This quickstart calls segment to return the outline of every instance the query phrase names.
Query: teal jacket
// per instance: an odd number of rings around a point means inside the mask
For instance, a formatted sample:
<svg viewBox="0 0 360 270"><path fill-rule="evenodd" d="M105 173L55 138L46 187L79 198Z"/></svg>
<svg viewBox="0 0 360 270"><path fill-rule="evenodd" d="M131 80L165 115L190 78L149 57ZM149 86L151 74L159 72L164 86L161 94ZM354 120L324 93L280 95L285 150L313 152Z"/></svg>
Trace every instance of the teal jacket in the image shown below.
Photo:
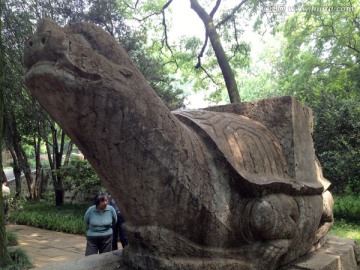
<svg viewBox="0 0 360 270"><path fill-rule="evenodd" d="M117 223L117 216L115 211L113 207L109 205L106 206L105 210L101 213L97 210L96 205L92 205L94 206L89 207L85 214L84 219L84 221L88 229L86 235L89 236L105 236L110 235L113 233L112 229L112 225Z"/></svg>

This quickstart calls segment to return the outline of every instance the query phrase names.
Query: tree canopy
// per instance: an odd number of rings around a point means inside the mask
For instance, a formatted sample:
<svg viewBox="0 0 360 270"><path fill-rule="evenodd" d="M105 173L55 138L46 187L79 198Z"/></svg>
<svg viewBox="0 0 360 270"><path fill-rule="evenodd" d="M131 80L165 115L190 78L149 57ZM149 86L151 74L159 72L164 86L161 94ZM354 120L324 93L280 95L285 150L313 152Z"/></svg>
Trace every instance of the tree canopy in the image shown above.
<svg viewBox="0 0 360 270"><path fill-rule="evenodd" d="M227 91L229 102L240 102L238 74L249 66L251 48L244 31L252 27L258 28L264 22L269 25L274 25L279 14L261 12L266 2L249 0L235 1L218 0L214 1L208 1L189 0L189 6L197 15L203 25L203 37L195 36L180 37L174 41L170 38L172 26L169 16L182 11L172 10L173 0L166 1L132 1L124 1L123 10L128 15L127 19L138 21L140 26L147 30L155 28L154 45L167 60L166 64L171 66L172 72L185 84L191 82L190 86L194 91L206 89L211 97L218 100L222 96L222 91ZM274 5L277 1L271 1Z"/></svg>
<svg viewBox="0 0 360 270"><path fill-rule="evenodd" d="M337 0L330 3L321 1L307 1L306 5L310 7L320 7L316 13L313 8L305 12L298 12L289 17L283 27L279 29L283 34L286 40L281 51L281 57L278 62L277 67L279 74L277 78L277 85L282 93L294 96L312 108L315 115L315 124L314 139L318 156L324 168L324 173L333 183L334 188L340 191L349 190L359 192L360 176L358 170L360 163L360 116L359 66L360 46L359 42L360 36L360 12L359 1L347 1Z"/></svg>

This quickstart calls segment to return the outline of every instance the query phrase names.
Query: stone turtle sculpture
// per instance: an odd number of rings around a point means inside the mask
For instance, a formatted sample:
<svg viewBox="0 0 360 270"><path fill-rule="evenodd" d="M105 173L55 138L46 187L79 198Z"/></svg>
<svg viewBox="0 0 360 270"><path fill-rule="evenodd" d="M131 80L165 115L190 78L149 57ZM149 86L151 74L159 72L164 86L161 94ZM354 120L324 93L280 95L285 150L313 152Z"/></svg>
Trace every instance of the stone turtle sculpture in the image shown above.
<svg viewBox="0 0 360 270"><path fill-rule="evenodd" d="M31 93L73 140L97 172L101 180L114 197L127 220L126 227L129 234L129 246L123 250L125 262L135 269L275 269L286 265L321 245L332 223L332 196L327 190L329 184L322 176L320 167L316 160L311 136L312 120L311 110L290 97L285 97L202 109L171 112L154 92L120 45L102 29L92 24L74 23L62 28L52 21L46 19L39 21L37 31L26 43L24 57L26 69L25 82Z"/></svg>

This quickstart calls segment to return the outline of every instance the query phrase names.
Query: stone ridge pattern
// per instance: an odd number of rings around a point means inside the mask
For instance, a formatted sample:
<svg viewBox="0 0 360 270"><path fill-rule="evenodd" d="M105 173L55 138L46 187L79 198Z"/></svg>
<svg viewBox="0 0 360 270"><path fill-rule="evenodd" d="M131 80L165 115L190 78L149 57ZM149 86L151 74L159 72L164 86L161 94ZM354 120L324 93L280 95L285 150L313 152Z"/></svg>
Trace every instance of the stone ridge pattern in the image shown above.
<svg viewBox="0 0 360 270"><path fill-rule="evenodd" d="M50 19L39 20L36 33L25 42L24 63L26 68L25 83L30 92L76 144L95 169L106 188L110 191L126 218L130 244L124 250L124 263L134 269L277 269L316 249L324 242L324 238L333 222L331 194L327 191L328 181L322 177L321 170L316 160L311 135L311 110L303 106L291 97L286 97L198 110L171 112L152 89L124 50L113 37L95 25L84 23L72 23L62 28Z"/></svg>

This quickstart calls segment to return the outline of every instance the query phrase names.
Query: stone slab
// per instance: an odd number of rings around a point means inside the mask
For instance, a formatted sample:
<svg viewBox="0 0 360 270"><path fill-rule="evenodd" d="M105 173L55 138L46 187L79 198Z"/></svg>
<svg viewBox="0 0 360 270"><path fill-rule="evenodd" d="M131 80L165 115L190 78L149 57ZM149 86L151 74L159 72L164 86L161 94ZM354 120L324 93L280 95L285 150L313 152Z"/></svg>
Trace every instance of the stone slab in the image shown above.
<svg viewBox="0 0 360 270"><path fill-rule="evenodd" d="M131 270L123 264L122 255L122 251L115 251L97 255L93 255L74 260L69 261L61 263L51 264L35 269L50 270L84 270L82 269L93 270L103 269L110 270L114 269L127 270Z"/></svg>
<svg viewBox="0 0 360 270"><path fill-rule="evenodd" d="M328 236L328 239L323 247L297 260L291 264L280 268L279 270L360 270L359 263L360 263L359 248L358 244L354 240L341 238L333 236ZM39 270L66 270L70 269L75 270L80 270L84 269L91 270L103 269L112 270L118 269L123 270L130 270L123 262L122 251L115 251L99 255L94 255L75 260L62 263L46 265L46 267L36 268Z"/></svg>
<svg viewBox="0 0 360 270"><path fill-rule="evenodd" d="M333 236L328 236L327 240L323 247L307 255L300 258L294 262L290 265L281 268L281 270L349 270L359 270L360 257L359 248L358 244L352 239L346 239Z"/></svg>
<svg viewBox="0 0 360 270"><path fill-rule="evenodd" d="M289 95L283 97L279 97L253 101L211 107L204 109L219 112L230 112L248 117L265 125L280 141L283 146L289 175L294 178L305 183L316 179L315 158L314 148L312 139L313 123L313 115L310 108L302 104Z"/></svg>

